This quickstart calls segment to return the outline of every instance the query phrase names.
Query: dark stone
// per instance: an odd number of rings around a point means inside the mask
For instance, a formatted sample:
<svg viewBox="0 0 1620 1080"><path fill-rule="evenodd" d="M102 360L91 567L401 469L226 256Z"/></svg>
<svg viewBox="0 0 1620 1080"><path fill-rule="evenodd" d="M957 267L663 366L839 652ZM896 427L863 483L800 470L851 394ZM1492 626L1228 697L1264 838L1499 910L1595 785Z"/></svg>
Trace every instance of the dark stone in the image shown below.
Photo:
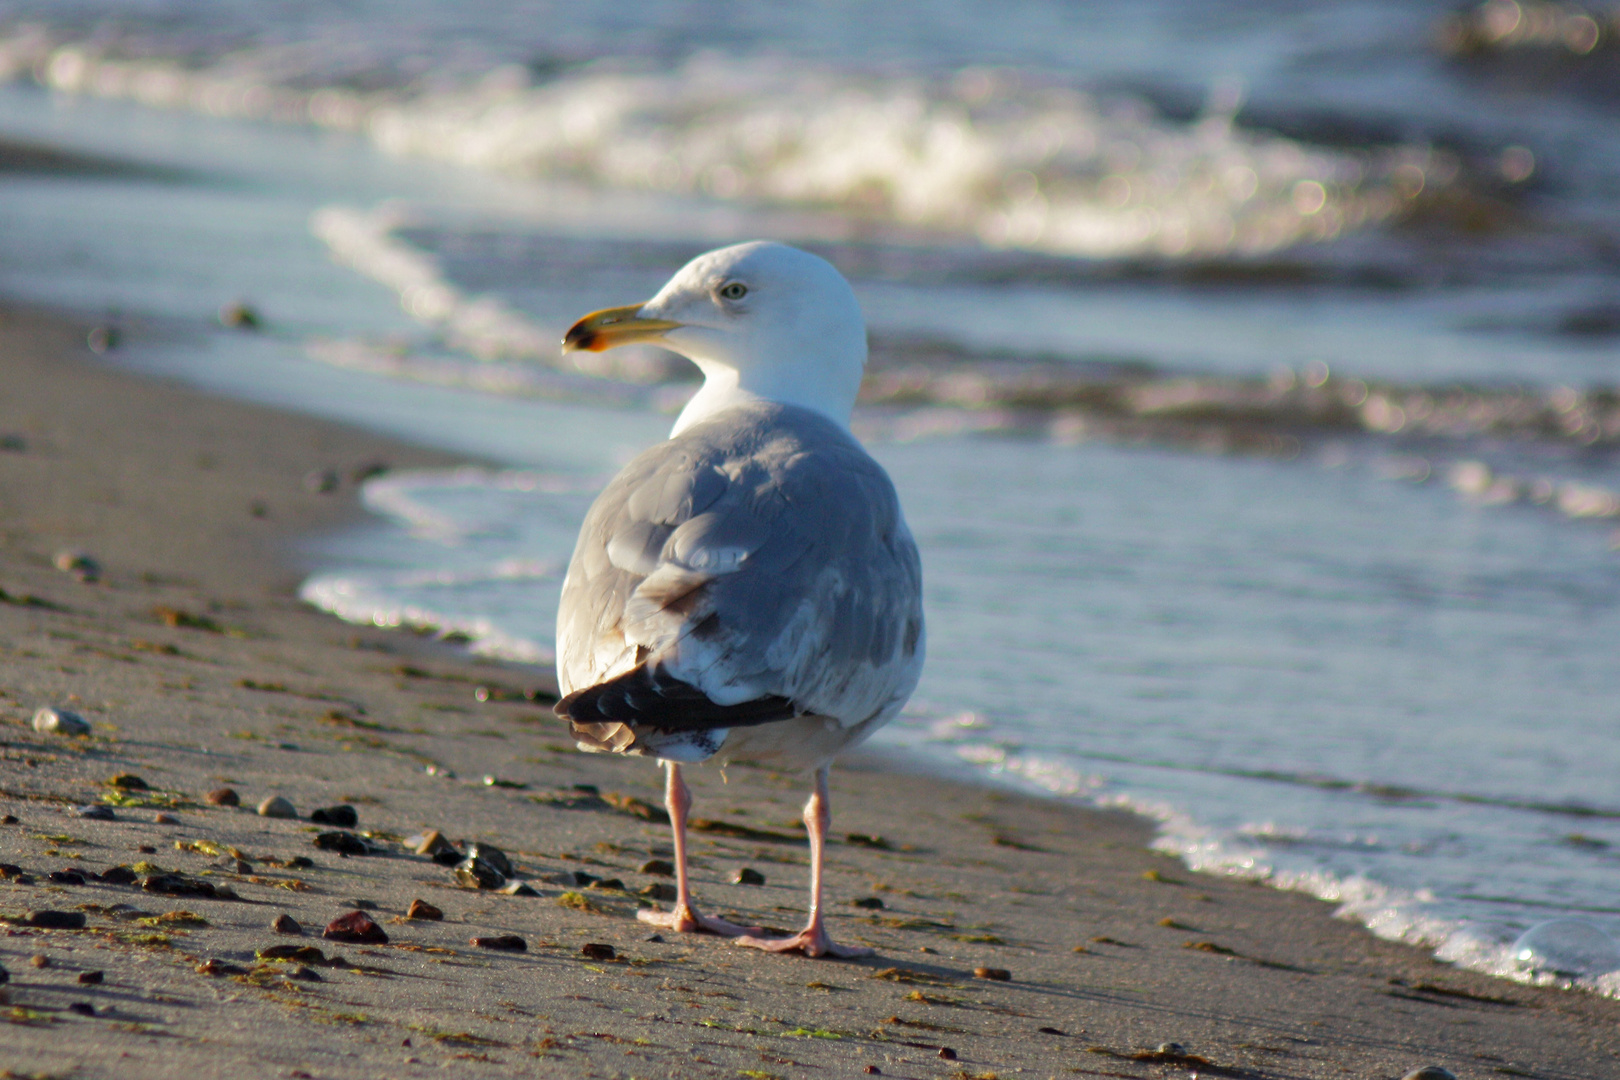
<svg viewBox="0 0 1620 1080"><path fill-rule="evenodd" d="M361 837L346 831L335 830L321 833L314 838L313 844L323 850L333 851L345 855L370 855L373 849Z"/></svg>
<svg viewBox="0 0 1620 1080"><path fill-rule="evenodd" d="M281 913L271 922L271 928L278 933L293 935L302 935L303 930L300 924L288 914Z"/></svg>
<svg viewBox="0 0 1620 1080"><path fill-rule="evenodd" d="M732 877L732 884L744 885L761 886L766 883L766 878L762 873L752 868L745 867L737 870Z"/></svg>
<svg viewBox="0 0 1620 1080"><path fill-rule="evenodd" d="M978 978L994 981L1011 981L1011 974L1007 969L988 967L976 967L973 975Z"/></svg>
<svg viewBox="0 0 1620 1080"><path fill-rule="evenodd" d="M313 860L305 856L295 856L287 860L284 865L288 868L297 869L307 869L314 868L315 864Z"/></svg>
<svg viewBox="0 0 1620 1080"><path fill-rule="evenodd" d="M0 966L0 986L8 982L10 978L9 972L2 966Z"/></svg>
<svg viewBox="0 0 1620 1080"><path fill-rule="evenodd" d="M581 954L588 959L599 960L613 960L617 957L615 949L611 944L599 943L585 943L581 949Z"/></svg>
<svg viewBox="0 0 1620 1080"><path fill-rule="evenodd" d="M111 867L101 873L100 878L104 883L119 885L126 885L134 883L138 876L129 866L120 865Z"/></svg>
<svg viewBox="0 0 1620 1080"><path fill-rule="evenodd" d="M454 873L456 878L464 887L485 890L498 889L506 883L506 877L487 862L479 858L470 856L455 866Z"/></svg>
<svg viewBox="0 0 1620 1080"><path fill-rule="evenodd" d="M288 974L288 978L299 981L314 982L320 982L324 981L320 975L308 967L301 965L295 965Z"/></svg>
<svg viewBox="0 0 1620 1080"><path fill-rule="evenodd" d="M7 825L19 824L19 818L13 814L7 813L0 817L0 824Z"/></svg>
<svg viewBox="0 0 1620 1080"><path fill-rule="evenodd" d="M111 808L103 805L93 804L75 808L71 812L75 817L92 820L115 820L116 816Z"/></svg>
<svg viewBox="0 0 1620 1080"><path fill-rule="evenodd" d="M233 891L225 886L217 886L209 882L176 873L150 874L140 880L140 886L144 891L173 896L188 896L219 899L239 899Z"/></svg>
<svg viewBox="0 0 1620 1080"><path fill-rule="evenodd" d="M156 850L155 846L148 844L139 844L136 849L138 853L147 854L155 854Z"/></svg>
<svg viewBox="0 0 1620 1080"><path fill-rule="evenodd" d="M658 876L673 877L675 873L675 868L672 862L661 859L651 859L643 864L640 868L641 873Z"/></svg>
<svg viewBox="0 0 1620 1080"><path fill-rule="evenodd" d="M466 857L451 845L436 851L431 856L432 860L439 865L454 866Z"/></svg>
<svg viewBox="0 0 1620 1080"><path fill-rule="evenodd" d="M444 915L441 909L418 898L412 901L405 914L406 919L433 921L439 921L443 919Z"/></svg>
<svg viewBox="0 0 1620 1080"><path fill-rule="evenodd" d="M485 843L473 843L466 848L466 857L470 859L478 859L487 864L504 877L511 878L514 874L514 869L510 861L503 851L492 845Z"/></svg>
<svg viewBox="0 0 1620 1080"><path fill-rule="evenodd" d="M24 873L23 868L16 864L6 863L0 863L0 877L11 878L16 878Z"/></svg>
<svg viewBox="0 0 1620 1080"><path fill-rule="evenodd" d="M38 910L28 912L23 920L27 925L40 928L59 929L80 929L86 925L86 915L82 912L75 911Z"/></svg>
<svg viewBox="0 0 1620 1080"><path fill-rule="evenodd" d="M133 791L146 791L151 789L141 776L129 773L115 775L108 781L109 785L122 790Z"/></svg>
<svg viewBox="0 0 1620 1080"><path fill-rule="evenodd" d="M623 891L625 887L621 879L615 878L605 878L591 883L590 887L602 890L614 890Z"/></svg>
<svg viewBox="0 0 1620 1080"><path fill-rule="evenodd" d="M358 821L358 814L354 807L346 804L341 804L335 806L317 809L310 814L310 821L317 824L324 824L346 829L357 827Z"/></svg>
<svg viewBox="0 0 1620 1080"><path fill-rule="evenodd" d="M675 885L665 882L649 883L638 891L637 895L655 901L672 902L678 898L678 891Z"/></svg>
<svg viewBox="0 0 1620 1080"><path fill-rule="evenodd" d="M470 939L470 943L477 947L496 950L511 951L527 951L527 945L524 939L516 935L499 935L495 936L475 937Z"/></svg>
<svg viewBox="0 0 1620 1080"><path fill-rule="evenodd" d="M233 788L226 787L209 791L205 797L205 801L211 805L225 807L235 807L240 806L241 802L239 794Z"/></svg>
<svg viewBox="0 0 1620 1080"><path fill-rule="evenodd" d="M195 971L200 974L212 977L219 977L235 975L247 975L247 969L219 959L209 959L196 966Z"/></svg>
<svg viewBox="0 0 1620 1080"><path fill-rule="evenodd" d="M523 881L509 883L498 891L506 895L524 897L536 897L541 894Z"/></svg>
<svg viewBox="0 0 1620 1080"><path fill-rule="evenodd" d="M75 870L69 869L67 870L53 871L49 873L48 879L55 884L74 886L82 886L86 884L86 879L81 873Z"/></svg>
<svg viewBox="0 0 1620 1080"><path fill-rule="evenodd" d="M347 943L364 944L386 944L389 939L387 935L370 916L361 911L353 911L332 921L325 929L323 938Z"/></svg>
<svg viewBox="0 0 1620 1080"><path fill-rule="evenodd" d="M94 1008L92 1004L88 1002L75 1002L68 1005L69 1010L79 1015L90 1016L94 1016Z"/></svg>
<svg viewBox="0 0 1620 1080"><path fill-rule="evenodd" d="M290 960L306 964L324 965L328 962L326 956L319 948L309 945L284 944L271 946L256 950L256 957L261 960L268 961Z"/></svg>
<svg viewBox="0 0 1620 1080"><path fill-rule="evenodd" d="M580 887L585 887L594 884L600 880L597 876L584 871L574 871L572 874L573 884Z"/></svg>
<svg viewBox="0 0 1620 1080"><path fill-rule="evenodd" d="M947 1047L941 1047L938 1051L937 1055L940 1059L950 1061L957 1060L958 1056L954 1049Z"/></svg>
<svg viewBox="0 0 1620 1080"><path fill-rule="evenodd" d="M885 905L882 899L877 897L862 897L850 901L851 905L859 908L877 910L883 910Z"/></svg>
<svg viewBox="0 0 1620 1080"><path fill-rule="evenodd" d="M77 977L77 983L87 985L101 984L104 980L104 972L97 970L91 971L82 971Z"/></svg>

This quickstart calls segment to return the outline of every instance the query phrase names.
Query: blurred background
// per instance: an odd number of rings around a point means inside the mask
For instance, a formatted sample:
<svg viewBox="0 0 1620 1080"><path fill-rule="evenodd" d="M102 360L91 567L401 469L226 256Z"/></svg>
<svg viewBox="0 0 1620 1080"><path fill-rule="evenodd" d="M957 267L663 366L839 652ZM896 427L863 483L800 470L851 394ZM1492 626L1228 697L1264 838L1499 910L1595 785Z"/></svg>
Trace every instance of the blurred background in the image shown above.
<svg viewBox="0 0 1620 1080"><path fill-rule="evenodd" d="M0 296L91 316L90 346L113 362L468 453L486 467L366 480L374 527L311 541L306 599L355 621L435 627L505 659L549 664L557 589L580 516L607 474L666 430L693 383L684 362L650 350L563 361L555 343L580 313L646 298L691 255L736 240L773 236L825 254L851 278L868 317L873 361L855 427L894 476L925 555L931 661L915 703L877 742L917 764L1154 815L1161 845L1196 867L1254 876L1337 900L1375 930L1486 971L1620 992L1620 788L1620 462L1620 9L1498 0L1475 6L1390 0L1225 3L617 3L0 0Z"/></svg>

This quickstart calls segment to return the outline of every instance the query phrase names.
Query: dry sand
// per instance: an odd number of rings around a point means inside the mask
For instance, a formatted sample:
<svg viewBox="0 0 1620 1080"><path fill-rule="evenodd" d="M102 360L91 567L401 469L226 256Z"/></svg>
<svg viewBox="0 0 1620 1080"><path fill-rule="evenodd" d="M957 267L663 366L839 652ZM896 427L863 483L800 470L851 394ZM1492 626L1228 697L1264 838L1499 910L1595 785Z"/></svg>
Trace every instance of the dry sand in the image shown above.
<svg viewBox="0 0 1620 1080"><path fill-rule="evenodd" d="M1145 822L908 774L868 756L836 770L829 892L833 934L877 948L869 961L818 961L757 953L709 936L652 935L633 918L642 888L669 880L641 868L669 851L666 829L642 816L658 796L652 764L577 754L546 706L519 693L550 687L550 673L478 662L437 641L343 625L296 602L296 538L359 520L352 473L376 461L404 467L453 463L447 455L117 372L90 357L81 326L16 310L0 319L0 797L0 857L33 879L0 881L3 1075L323 1077L484 1076L1063 1076L1394 1077L1431 1063L1468 1077L1620 1077L1620 1004L1583 994L1531 989L1458 971L1334 918L1328 905L1254 885L1194 875L1148 851ZM728 777L697 769L696 887L708 908L787 929L803 921L806 850L795 824L804 779L734 768ZM399 843L425 827L503 848L539 896L512 896L458 887L450 871ZM315 847L311 809L350 803L377 854L345 856ZM171 896L94 876L143 862L238 897ZM390 937L380 946L322 941L329 920L364 907ZM35 734L28 720L41 705L77 709L94 727L86 738ZM104 567L93 584L53 568L53 554L82 547ZM83 930L34 928L24 915L44 909L87 914ZM292 801L300 819L261 818L249 807L274 794ZM307 963L256 960L258 949L310 945ZM344 478L335 493L308 491L305 474L326 468ZM208 806L204 794L227 785L241 794L241 808ZM527 951L493 951L470 940L516 934ZM443 909L442 922L404 918L415 898ZM76 806L115 803L113 821L75 817ZM623 890L571 884L579 873L622 881ZM69 866L90 872L83 886L49 880ZM763 873L765 885L728 884L743 866ZM280 913L304 926L303 937L271 930ZM110 787L118 774L137 774L148 790ZM585 956L585 944L612 946L613 960ZM980 968L1005 969L1007 982L975 976Z"/></svg>

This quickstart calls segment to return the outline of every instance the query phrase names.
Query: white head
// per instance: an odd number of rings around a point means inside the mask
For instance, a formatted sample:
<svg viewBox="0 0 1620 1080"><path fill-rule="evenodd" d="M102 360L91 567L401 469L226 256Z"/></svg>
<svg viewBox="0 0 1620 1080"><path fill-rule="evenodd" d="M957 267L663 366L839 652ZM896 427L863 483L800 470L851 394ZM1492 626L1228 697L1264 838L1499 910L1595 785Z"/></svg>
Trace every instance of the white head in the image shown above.
<svg viewBox="0 0 1620 1080"><path fill-rule="evenodd" d="M657 343L693 360L705 375L705 384L675 424L674 434L729 405L761 399L810 408L847 427L867 358L864 322L853 291L838 271L822 258L780 243L757 241L716 250L692 259L646 304L596 312L577 322L564 339L563 350L585 349L596 351L636 341Z"/></svg>

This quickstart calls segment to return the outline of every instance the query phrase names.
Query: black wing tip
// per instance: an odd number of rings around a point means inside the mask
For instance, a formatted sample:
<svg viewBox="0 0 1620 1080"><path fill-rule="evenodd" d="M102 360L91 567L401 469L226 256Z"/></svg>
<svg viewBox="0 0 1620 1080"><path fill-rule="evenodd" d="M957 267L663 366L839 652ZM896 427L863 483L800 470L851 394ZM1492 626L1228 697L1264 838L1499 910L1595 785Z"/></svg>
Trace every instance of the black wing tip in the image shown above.
<svg viewBox="0 0 1620 1080"><path fill-rule="evenodd" d="M803 713L789 698L770 694L729 706L712 701L702 690L674 677L657 665L639 667L618 677L565 695L553 708L557 716L577 726L614 722L666 731L696 731L756 725L795 718Z"/></svg>

